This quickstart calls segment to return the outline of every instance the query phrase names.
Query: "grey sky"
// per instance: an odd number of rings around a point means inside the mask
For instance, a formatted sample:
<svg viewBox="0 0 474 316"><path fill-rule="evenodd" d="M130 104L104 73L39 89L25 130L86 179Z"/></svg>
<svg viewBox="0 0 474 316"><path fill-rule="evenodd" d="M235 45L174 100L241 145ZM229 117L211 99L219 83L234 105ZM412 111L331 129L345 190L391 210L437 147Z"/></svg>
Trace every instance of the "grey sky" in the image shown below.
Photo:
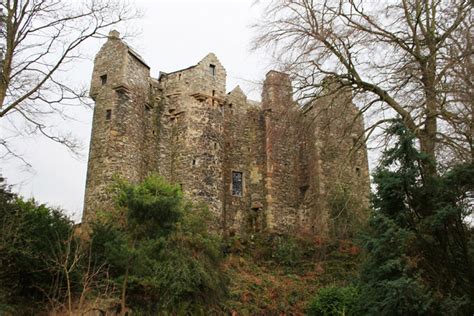
<svg viewBox="0 0 474 316"><path fill-rule="evenodd" d="M131 28L140 31L139 36L127 40L144 58L151 67L153 77L157 77L159 71L169 72L195 64L209 52L214 52L227 70L227 91L231 91L238 83L251 99L259 99L259 88L257 82L263 79L264 75L270 68L271 60L262 54L251 53L249 49L253 31L248 27L258 17L259 7L252 6L253 0L211 0L205 1L193 0L161 0L153 1L137 0L133 2L144 12L144 18L134 22ZM14 191L21 193L25 197L33 197L40 202L63 208L77 220L82 213L88 149L92 117L92 110L83 108L72 108L69 113L76 120L65 121L58 118L52 119L51 123L64 132L71 132L83 143L82 157L74 157L63 147L41 137L20 137L14 140L15 147L33 167L29 172L18 160L1 161L0 171L14 187ZM64 74L64 78L83 85L88 85L93 68L92 59L104 41L94 41L82 50L89 55L89 60L79 61Z"/></svg>

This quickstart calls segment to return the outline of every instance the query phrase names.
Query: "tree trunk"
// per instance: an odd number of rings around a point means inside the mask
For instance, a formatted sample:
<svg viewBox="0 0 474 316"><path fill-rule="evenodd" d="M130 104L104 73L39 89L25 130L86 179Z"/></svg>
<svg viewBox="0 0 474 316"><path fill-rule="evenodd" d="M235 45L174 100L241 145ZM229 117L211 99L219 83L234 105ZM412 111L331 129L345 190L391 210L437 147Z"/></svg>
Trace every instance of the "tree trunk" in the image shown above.
<svg viewBox="0 0 474 316"><path fill-rule="evenodd" d="M126 291L128 279L130 263L130 259L127 263L127 265L123 283L122 285L121 302L121 307L120 314L121 316L125 316L126 314Z"/></svg>

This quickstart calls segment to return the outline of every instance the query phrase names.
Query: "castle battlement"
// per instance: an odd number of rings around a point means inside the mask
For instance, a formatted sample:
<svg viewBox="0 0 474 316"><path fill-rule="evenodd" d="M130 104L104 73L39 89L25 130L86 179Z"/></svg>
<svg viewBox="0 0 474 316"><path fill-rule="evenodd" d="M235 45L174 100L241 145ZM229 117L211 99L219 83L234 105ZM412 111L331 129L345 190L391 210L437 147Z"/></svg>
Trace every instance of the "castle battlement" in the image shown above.
<svg viewBox="0 0 474 316"><path fill-rule="evenodd" d="M113 30L95 58L90 94L95 101L83 220L87 221L94 217L95 211L114 208L107 189L115 174L137 183L150 173L158 173L171 182L180 184L186 196L194 200L205 202L215 216L215 228L224 232L253 232L265 230L322 234L327 231L328 203L331 192L340 185L349 185L363 204L367 205L369 191L367 157L365 145L355 146L354 134L363 132L363 121L352 101L350 92L338 94L336 98L315 100L304 112L292 98L291 80L287 74L276 71L268 71L263 86L261 102L250 101L239 86L227 93L226 86L226 71L215 54L209 53L195 65L169 73L160 73L158 78L150 78L150 68L140 55L119 38L119 33Z"/></svg>

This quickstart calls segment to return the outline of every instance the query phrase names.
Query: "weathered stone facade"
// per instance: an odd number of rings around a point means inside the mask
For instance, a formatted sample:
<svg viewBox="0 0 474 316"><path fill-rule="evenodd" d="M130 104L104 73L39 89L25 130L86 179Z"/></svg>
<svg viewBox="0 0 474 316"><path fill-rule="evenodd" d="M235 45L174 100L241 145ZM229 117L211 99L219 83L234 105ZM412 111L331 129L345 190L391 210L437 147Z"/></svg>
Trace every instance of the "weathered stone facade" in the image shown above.
<svg viewBox="0 0 474 316"><path fill-rule="evenodd" d="M331 99L321 98L302 108L293 99L289 75L271 70L264 81L261 103L249 100L238 86L226 94L226 71L214 54L209 54L194 66L170 73L162 73L158 79L151 78L149 68L142 58L121 40L117 32L112 31L107 41L96 56L90 93L95 103L83 219L88 222L97 210L113 206L107 189L114 174L136 182L154 171L172 182L180 184L187 197L208 204L216 219L214 228L227 233L256 232L266 230L291 233L304 232L323 234L327 231L328 199L333 189L342 184L350 186L362 205L367 205L369 182L366 148L360 137L363 133L363 121L352 101L350 91L339 92Z"/></svg>

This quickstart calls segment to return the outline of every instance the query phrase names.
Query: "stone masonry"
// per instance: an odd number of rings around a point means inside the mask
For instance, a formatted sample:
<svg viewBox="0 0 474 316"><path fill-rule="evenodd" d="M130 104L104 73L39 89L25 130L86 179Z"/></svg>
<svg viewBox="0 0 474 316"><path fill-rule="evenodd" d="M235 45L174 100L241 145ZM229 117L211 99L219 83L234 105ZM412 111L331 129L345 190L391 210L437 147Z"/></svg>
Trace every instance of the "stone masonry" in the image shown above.
<svg viewBox="0 0 474 316"><path fill-rule="evenodd" d="M194 66L170 73L161 73L158 79L150 77L150 68L142 58L120 38L118 32L111 31L107 41L96 56L90 91L95 102L86 187L83 222L90 221L98 210L106 211L114 206L109 188L115 175L137 183L150 173L158 173L169 181L180 185L186 196L193 200L207 203L216 220L214 228L226 234L260 232L326 234L330 195L340 186L349 187L362 206L368 206L369 180L366 148L363 138L363 119L353 103L350 91L340 90L332 96L320 98L302 107L293 100L289 75L271 70L264 80L261 103L249 100L239 86L226 93L226 71L214 54L210 53ZM327 89L334 88L335 83L328 79Z"/></svg>

